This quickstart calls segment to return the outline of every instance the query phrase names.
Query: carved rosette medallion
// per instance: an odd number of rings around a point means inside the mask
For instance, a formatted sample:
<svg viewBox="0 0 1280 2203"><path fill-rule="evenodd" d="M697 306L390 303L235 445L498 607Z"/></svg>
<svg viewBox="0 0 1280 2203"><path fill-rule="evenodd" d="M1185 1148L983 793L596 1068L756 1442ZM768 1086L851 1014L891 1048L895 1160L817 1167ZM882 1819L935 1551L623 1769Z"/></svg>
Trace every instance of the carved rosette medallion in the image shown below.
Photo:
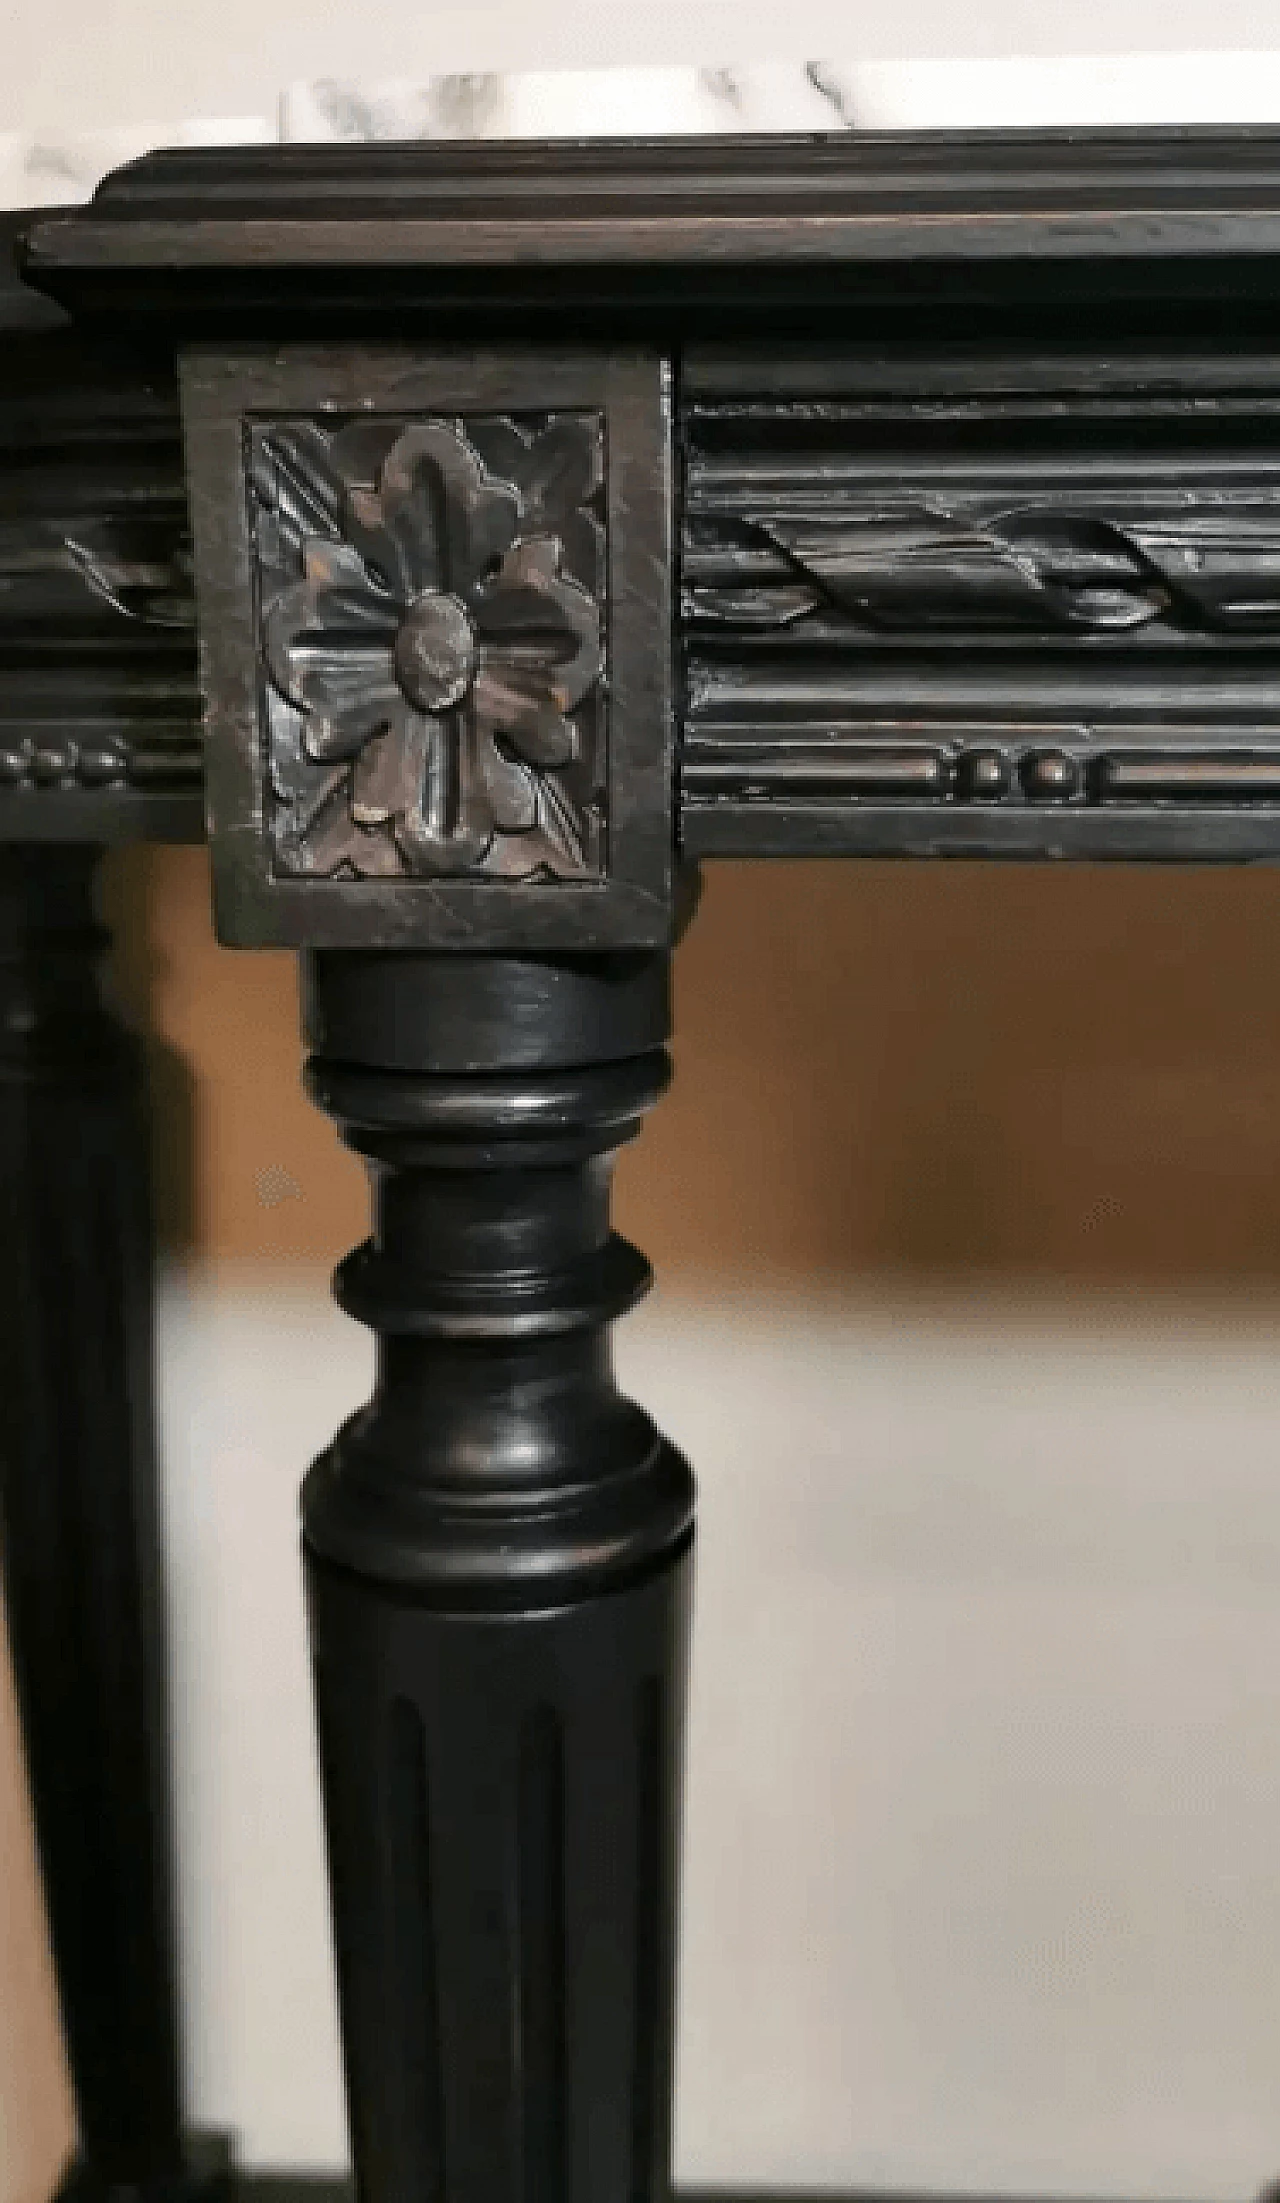
<svg viewBox="0 0 1280 2203"><path fill-rule="evenodd" d="M603 429L598 413L515 416L257 420L248 429L261 688L268 753L267 838L274 875L336 879L497 877L533 883L601 877L604 848L604 530L601 515Z"/></svg>

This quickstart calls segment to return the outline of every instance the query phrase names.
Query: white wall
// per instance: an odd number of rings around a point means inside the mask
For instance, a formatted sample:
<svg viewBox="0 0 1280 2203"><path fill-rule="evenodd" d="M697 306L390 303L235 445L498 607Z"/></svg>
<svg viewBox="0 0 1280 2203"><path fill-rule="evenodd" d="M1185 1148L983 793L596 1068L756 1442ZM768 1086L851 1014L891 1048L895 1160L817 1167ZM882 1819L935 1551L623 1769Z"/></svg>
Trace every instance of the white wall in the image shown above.
<svg viewBox="0 0 1280 2203"><path fill-rule="evenodd" d="M1276 2045L1280 2036L1280 1484L1280 1306L1225 1322L1210 1309L1112 1296L1068 1308L946 1302L663 1305L661 1297L619 1333L621 1370L697 1464L702 1490L681 2010L679 2168L685 2179L975 2192L1224 2198L1252 2193L1280 2164ZM168 1302L166 1417L191 2046L199 2110L239 2129L258 2160L330 2165L344 2148L294 1528L299 1469L369 1386L368 1341L329 1308L315 1289L173 1292Z"/></svg>

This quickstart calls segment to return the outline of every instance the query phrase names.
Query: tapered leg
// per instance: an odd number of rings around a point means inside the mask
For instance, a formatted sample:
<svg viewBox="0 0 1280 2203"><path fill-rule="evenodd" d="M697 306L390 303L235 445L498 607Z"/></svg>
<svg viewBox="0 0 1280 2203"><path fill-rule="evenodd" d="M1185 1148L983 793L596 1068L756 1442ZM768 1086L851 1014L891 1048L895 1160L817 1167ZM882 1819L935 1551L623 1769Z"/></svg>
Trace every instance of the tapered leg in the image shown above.
<svg viewBox="0 0 1280 2203"><path fill-rule="evenodd" d="M612 1382L606 1327L646 1289L647 1265L608 1229L611 1156L666 1084L666 966L657 956L546 960L348 954L316 956L309 970L310 1089L372 1166L375 1234L338 1272L339 1301L379 1334L378 1389L312 1470L304 1492L305 1536L349 2104L359 2197L372 2203L656 2203L668 2192L679 1763L693 1494L688 1467Z"/></svg>
<svg viewBox="0 0 1280 2203"><path fill-rule="evenodd" d="M0 1397L0 1494L6 1610L54 1959L80 2131L78 2186L166 2193L187 2183L178 2051L152 1385L151 1244L140 1050L103 1003L96 970L105 939L92 910L95 851L65 846L0 851Z"/></svg>

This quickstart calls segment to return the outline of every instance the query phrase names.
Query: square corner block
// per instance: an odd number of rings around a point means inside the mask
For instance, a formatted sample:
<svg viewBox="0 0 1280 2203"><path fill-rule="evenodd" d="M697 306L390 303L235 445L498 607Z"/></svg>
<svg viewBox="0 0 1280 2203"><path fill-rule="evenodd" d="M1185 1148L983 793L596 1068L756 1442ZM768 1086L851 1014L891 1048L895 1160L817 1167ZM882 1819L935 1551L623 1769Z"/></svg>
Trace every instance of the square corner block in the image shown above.
<svg viewBox="0 0 1280 2203"><path fill-rule="evenodd" d="M231 945L580 950L661 945L671 937L674 835L671 409L665 360L644 351L445 351L338 345L189 350L181 368L193 529L217 929Z"/></svg>

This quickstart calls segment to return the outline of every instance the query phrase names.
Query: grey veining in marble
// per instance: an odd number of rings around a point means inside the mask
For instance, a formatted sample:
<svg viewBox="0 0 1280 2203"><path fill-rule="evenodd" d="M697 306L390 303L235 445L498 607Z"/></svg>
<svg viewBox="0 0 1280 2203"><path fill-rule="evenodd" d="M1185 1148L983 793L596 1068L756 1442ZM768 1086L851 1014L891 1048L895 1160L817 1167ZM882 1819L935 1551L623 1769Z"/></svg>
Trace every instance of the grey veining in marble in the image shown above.
<svg viewBox="0 0 1280 2203"><path fill-rule="evenodd" d="M849 70L834 63L811 61L776 65L610 69L583 71L453 74L367 85L329 78L295 83L284 92L281 109L281 137L306 141L594 136L810 130L853 127L855 106Z"/></svg>
<svg viewBox="0 0 1280 2203"><path fill-rule="evenodd" d="M297 81L282 89L274 115L209 118L174 124L141 123L75 134L52 128L0 135L0 206L29 207L84 201L108 171L159 146L282 141L304 142L690 134L753 131L805 131L852 127L856 105L849 67L813 61L773 65L454 73L372 82L330 78Z"/></svg>
<svg viewBox="0 0 1280 2203"><path fill-rule="evenodd" d="M269 114L155 121L76 134L48 125L0 137L0 206L18 207L84 200L111 168L161 145L530 137L564 137L878 129L1274 124L1280 122L1280 47L1266 50L965 58L932 55L866 62L848 57L762 64L436 73L392 79L300 78L282 88Z"/></svg>

